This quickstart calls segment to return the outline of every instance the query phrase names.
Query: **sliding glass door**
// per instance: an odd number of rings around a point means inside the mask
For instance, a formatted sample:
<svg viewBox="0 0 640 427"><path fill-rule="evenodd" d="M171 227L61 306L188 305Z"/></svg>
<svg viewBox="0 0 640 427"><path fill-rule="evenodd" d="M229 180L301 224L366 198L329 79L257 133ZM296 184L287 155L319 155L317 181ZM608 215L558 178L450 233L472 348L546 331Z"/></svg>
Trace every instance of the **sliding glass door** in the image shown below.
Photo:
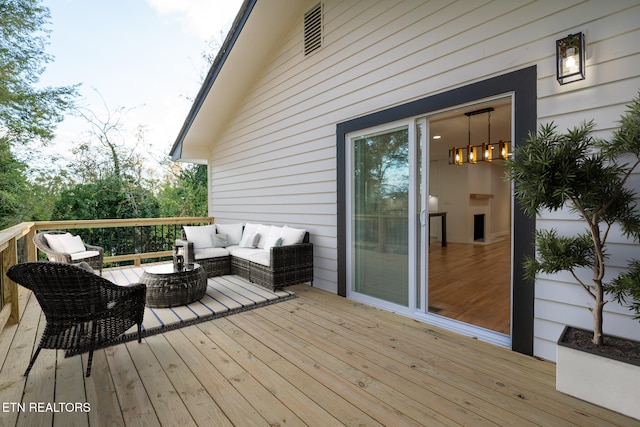
<svg viewBox="0 0 640 427"><path fill-rule="evenodd" d="M415 227L411 224L409 212L415 202L410 196L413 186L411 178L410 151L414 145L409 142L414 133L408 124L379 130L350 138L350 161L351 169L350 192L350 255L351 279L350 291L354 293L407 307L409 306L410 273L412 249L410 239L410 228Z"/></svg>
<svg viewBox="0 0 640 427"><path fill-rule="evenodd" d="M503 180L503 163L498 159L455 165L450 162L451 152L460 146L483 146L490 139L488 118L478 113L471 124L481 132L470 133L471 126L464 126L469 113L493 111L493 134L502 140L511 139L511 100L506 98L457 107L446 111L364 130L346 135L347 197L347 296L458 331L509 346L511 310L511 207L510 184Z"/></svg>

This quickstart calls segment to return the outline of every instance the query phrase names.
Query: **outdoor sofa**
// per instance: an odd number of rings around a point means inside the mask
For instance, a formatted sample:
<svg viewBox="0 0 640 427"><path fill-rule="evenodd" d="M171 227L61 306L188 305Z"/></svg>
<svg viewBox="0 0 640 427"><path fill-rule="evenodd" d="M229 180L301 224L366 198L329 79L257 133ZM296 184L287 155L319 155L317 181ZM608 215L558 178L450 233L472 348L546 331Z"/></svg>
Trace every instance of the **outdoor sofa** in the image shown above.
<svg viewBox="0 0 640 427"><path fill-rule="evenodd" d="M313 281L313 244L309 242L309 233L305 230L286 226L282 227L270 225L246 223L235 224L214 224L202 226L183 226L182 239L176 240L176 246L184 246L188 263L199 263L207 272L208 277L232 274L240 276L271 290L278 290L291 285Z"/></svg>

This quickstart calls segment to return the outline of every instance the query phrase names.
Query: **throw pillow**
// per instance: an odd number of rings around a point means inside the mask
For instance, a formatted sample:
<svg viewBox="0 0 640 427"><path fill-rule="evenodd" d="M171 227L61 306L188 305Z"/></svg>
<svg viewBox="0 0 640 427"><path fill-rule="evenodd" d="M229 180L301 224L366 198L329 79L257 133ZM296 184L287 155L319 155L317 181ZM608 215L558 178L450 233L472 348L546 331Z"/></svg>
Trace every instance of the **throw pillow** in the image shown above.
<svg viewBox="0 0 640 427"><path fill-rule="evenodd" d="M258 228L260 224L246 223L244 226L243 233L243 237L248 234L254 234L258 233Z"/></svg>
<svg viewBox="0 0 640 427"><path fill-rule="evenodd" d="M271 247L278 247L282 245L282 241L283 241L282 237L278 236L270 236L266 241L263 250L266 252L270 252Z"/></svg>
<svg viewBox="0 0 640 427"><path fill-rule="evenodd" d="M228 236L225 234L212 234L211 237L213 247L224 247L228 246Z"/></svg>
<svg viewBox="0 0 640 427"><path fill-rule="evenodd" d="M183 227L186 237L189 242L193 242L194 249L198 249L211 247L212 241L210 236L216 233L216 227L215 223L210 225L200 226L185 226Z"/></svg>
<svg viewBox="0 0 640 427"><path fill-rule="evenodd" d="M248 246L242 246L252 241L252 239L258 233L257 231L259 224L246 223L243 230L242 237L240 241L239 246L244 247ZM259 240L259 235L257 240L256 245Z"/></svg>
<svg viewBox="0 0 640 427"><path fill-rule="evenodd" d="M217 224L217 228L218 232L222 234L226 234L228 238L228 245L238 245L242 237L243 226L242 222L237 224Z"/></svg>
<svg viewBox="0 0 640 427"><path fill-rule="evenodd" d="M256 233L252 234L247 234L246 231L243 235L242 239L239 244L240 247L249 248L256 248L259 240L260 240L260 235Z"/></svg>

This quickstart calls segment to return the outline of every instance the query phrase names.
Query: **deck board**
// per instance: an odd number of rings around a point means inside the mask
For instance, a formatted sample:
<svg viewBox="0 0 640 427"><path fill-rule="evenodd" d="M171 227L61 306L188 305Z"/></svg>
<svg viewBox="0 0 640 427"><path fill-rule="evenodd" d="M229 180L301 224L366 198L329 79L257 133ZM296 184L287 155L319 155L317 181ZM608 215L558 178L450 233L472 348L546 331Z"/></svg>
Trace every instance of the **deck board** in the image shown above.
<svg viewBox="0 0 640 427"><path fill-rule="evenodd" d="M635 426L640 422L556 392L554 364L507 350L303 285L292 287L298 298L162 334L95 352L91 378L83 378L88 355L64 358L64 352L43 349L28 379L22 376L44 323L36 300L23 289L25 305L21 324L7 326L0 334L0 400L5 404L29 402L90 404L89 413L2 411L0 426L29 425L165 425L229 426L376 425L474 425Z"/></svg>

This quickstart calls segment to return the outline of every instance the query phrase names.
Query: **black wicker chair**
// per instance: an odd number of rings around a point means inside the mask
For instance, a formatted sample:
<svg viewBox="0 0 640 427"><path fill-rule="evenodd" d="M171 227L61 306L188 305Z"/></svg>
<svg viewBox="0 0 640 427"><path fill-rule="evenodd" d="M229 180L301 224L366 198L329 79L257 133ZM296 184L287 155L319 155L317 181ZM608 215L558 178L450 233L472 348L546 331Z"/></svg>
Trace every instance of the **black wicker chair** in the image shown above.
<svg viewBox="0 0 640 427"><path fill-rule="evenodd" d="M33 291L46 317L46 325L38 347L24 375L28 375L41 349L60 349L67 350L67 356L89 352L86 377L90 376L94 350L112 345L115 339L132 327L137 324L138 342L141 342L141 326L144 314L146 286L138 283L125 287L116 285L104 278L75 265L53 262L27 262L12 266L7 272L7 276L15 282Z"/></svg>

